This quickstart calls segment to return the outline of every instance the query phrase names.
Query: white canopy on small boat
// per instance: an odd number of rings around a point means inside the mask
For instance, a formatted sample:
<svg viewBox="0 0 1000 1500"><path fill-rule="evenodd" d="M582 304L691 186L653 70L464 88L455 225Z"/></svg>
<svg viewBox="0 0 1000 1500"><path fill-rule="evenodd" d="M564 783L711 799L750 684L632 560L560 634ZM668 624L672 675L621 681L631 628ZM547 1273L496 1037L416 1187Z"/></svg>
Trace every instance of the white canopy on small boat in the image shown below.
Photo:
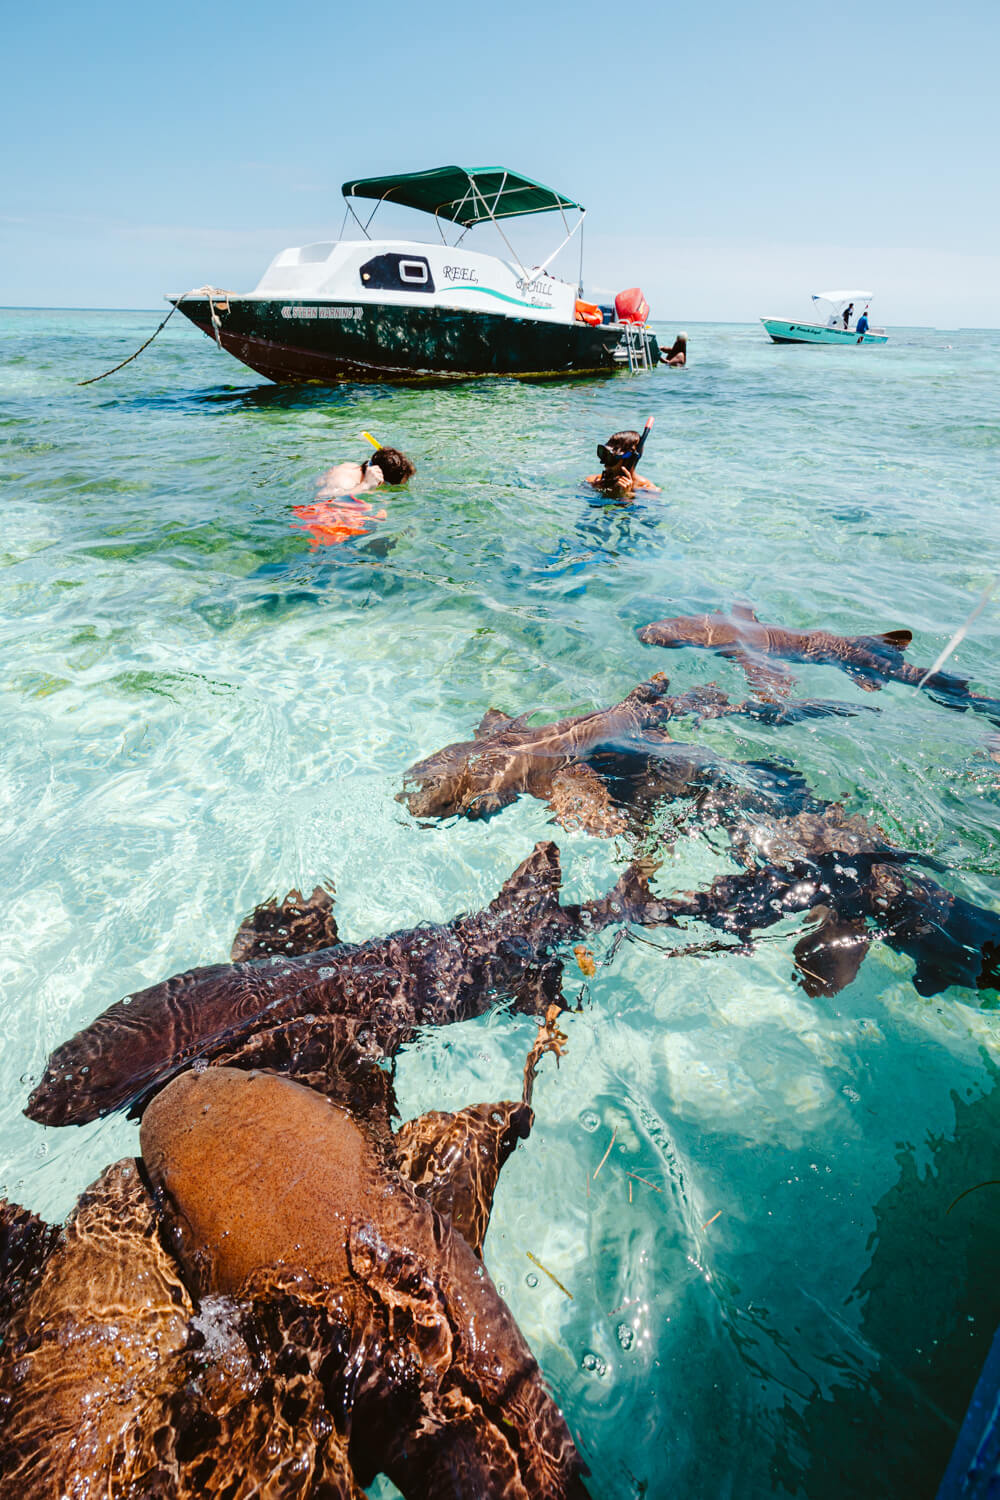
<svg viewBox="0 0 1000 1500"><path fill-rule="evenodd" d="M853 303L856 309L871 302L873 294L867 291L836 290L812 295L812 301L826 303L832 308L842 313L849 304Z"/></svg>

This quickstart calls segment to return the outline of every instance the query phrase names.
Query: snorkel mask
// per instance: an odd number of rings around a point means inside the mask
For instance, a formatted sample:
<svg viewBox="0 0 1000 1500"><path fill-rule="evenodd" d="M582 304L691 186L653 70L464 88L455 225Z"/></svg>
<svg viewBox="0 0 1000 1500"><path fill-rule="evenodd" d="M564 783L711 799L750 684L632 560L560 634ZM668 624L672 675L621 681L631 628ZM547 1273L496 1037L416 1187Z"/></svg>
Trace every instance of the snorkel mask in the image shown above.
<svg viewBox="0 0 1000 1500"><path fill-rule="evenodd" d="M623 465L633 474L642 455L643 450L654 421L654 417L649 417L635 447L623 452L617 452L602 444L597 445L597 456L604 467L608 469Z"/></svg>

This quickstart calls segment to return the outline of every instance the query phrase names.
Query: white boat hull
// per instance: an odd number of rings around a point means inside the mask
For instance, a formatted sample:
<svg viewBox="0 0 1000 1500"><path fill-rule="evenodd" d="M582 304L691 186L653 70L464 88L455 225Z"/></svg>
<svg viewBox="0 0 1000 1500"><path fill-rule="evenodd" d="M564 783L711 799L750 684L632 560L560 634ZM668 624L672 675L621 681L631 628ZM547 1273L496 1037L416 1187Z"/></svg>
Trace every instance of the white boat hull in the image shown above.
<svg viewBox="0 0 1000 1500"><path fill-rule="evenodd" d="M773 318L762 318L760 320L773 341L777 343L805 343L855 345L885 344L888 337L884 330L870 328L861 336L855 330Z"/></svg>

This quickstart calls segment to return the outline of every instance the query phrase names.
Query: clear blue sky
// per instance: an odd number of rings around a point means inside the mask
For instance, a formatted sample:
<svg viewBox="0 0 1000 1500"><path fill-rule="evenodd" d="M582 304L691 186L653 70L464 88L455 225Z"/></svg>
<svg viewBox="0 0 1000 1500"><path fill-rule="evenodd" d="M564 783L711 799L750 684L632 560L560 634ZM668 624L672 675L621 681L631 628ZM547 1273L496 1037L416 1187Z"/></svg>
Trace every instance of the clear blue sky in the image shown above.
<svg viewBox="0 0 1000 1500"><path fill-rule="evenodd" d="M471 0L383 0L378 6L294 0L83 6L57 1L7 11L0 121L6 148L0 202L0 304L156 307L163 293L205 283L249 290L278 248L338 232L344 178L448 163L512 165L587 204L587 282L596 288L642 283L657 315L678 322L800 312L810 292L831 285L873 286L879 321L1000 327L1000 193L998 185L1000 14L999 0L970 0L955 7L884 0L828 6L745 0L645 0L622 6L510 0L491 8Z"/></svg>

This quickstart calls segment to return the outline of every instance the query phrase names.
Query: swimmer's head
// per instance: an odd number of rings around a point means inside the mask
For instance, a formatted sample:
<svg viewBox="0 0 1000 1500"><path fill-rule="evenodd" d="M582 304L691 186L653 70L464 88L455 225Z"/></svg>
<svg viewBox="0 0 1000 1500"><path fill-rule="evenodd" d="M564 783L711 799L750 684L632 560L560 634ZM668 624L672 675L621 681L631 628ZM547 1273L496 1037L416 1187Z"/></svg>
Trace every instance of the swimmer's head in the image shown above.
<svg viewBox="0 0 1000 1500"><path fill-rule="evenodd" d="M637 452L641 434L634 430L626 430L614 433L605 444L598 444L597 455L601 463L607 468L617 465L632 458Z"/></svg>
<svg viewBox="0 0 1000 1500"><path fill-rule="evenodd" d="M368 462L381 470L385 482L390 485L405 484L416 471L415 464L405 455L392 447L382 447L376 451Z"/></svg>

